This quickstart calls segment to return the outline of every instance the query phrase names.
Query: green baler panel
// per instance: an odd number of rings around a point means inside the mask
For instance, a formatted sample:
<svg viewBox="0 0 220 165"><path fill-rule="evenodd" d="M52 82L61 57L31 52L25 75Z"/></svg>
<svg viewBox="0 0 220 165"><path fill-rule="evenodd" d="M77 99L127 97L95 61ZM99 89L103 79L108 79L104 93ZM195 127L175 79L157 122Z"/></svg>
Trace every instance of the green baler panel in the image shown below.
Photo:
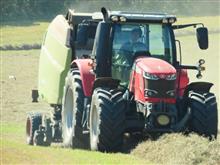
<svg viewBox="0 0 220 165"><path fill-rule="evenodd" d="M41 98L46 101L50 104L62 104L63 89L65 81L65 78L69 69L72 57L72 50L64 45L65 44L58 40L55 36L53 31L48 30L44 43L42 46L41 50L39 66L39 83L38 81L39 94L40 98Z"/></svg>

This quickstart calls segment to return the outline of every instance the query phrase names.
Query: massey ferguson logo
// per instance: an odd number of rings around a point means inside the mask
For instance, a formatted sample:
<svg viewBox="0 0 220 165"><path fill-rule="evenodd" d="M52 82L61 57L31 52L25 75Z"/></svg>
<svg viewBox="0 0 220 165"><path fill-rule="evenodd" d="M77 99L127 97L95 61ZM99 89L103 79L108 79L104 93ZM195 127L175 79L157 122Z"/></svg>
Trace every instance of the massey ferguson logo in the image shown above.
<svg viewBox="0 0 220 165"><path fill-rule="evenodd" d="M166 75L162 74L158 76L162 79L165 79L166 77Z"/></svg>

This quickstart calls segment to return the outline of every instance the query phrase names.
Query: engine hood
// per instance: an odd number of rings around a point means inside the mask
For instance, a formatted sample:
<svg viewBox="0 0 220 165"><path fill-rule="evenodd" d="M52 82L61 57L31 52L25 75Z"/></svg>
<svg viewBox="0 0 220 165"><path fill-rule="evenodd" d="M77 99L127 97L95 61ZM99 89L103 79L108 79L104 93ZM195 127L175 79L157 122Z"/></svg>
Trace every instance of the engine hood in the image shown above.
<svg viewBox="0 0 220 165"><path fill-rule="evenodd" d="M145 72L152 74L175 74L176 72L176 70L172 65L165 61L160 59L149 57L141 57L137 59L136 58L135 64L136 62L136 67L138 67Z"/></svg>

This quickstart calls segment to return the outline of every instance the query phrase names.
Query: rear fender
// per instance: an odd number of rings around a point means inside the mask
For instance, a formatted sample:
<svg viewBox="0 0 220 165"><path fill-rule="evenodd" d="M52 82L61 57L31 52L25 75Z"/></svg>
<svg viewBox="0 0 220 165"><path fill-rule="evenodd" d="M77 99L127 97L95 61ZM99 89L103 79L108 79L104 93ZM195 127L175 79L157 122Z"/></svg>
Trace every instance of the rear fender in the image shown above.
<svg viewBox="0 0 220 165"><path fill-rule="evenodd" d="M90 65L92 62L92 60L90 59L77 59L73 61L71 65L72 68L78 68L79 70L82 82L83 90L85 96L90 97L92 94L93 85L95 80L95 76L92 72L92 66Z"/></svg>
<svg viewBox="0 0 220 165"><path fill-rule="evenodd" d="M96 78L95 82L94 83L93 89L97 88L98 87L108 87L112 89L113 88L117 88L120 82L120 80L114 79L111 77L103 77L101 78Z"/></svg>
<svg viewBox="0 0 220 165"><path fill-rule="evenodd" d="M213 85L212 83L206 82L192 82L194 83L190 83L189 86L188 84L184 92L184 96L188 96L189 91L202 92L206 93L210 91L210 90Z"/></svg>

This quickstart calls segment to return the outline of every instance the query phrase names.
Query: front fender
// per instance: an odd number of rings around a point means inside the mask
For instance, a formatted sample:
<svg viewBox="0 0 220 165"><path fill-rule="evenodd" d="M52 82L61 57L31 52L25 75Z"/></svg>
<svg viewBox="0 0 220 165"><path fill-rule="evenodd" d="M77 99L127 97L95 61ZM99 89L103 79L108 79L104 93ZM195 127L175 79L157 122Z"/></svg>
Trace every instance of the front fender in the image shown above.
<svg viewBox="0 0 220 165"><path fill-rule="evenodd" d="M206 82L192 82L194 83L190 83L189 86L188 84L184 92L184 96L188 96L189 91L194 90L192 91L198 92L202 92L206 93L210 91L210 90L213 85L212 83Z"/></svg>
<svg viewBox="0 0 220 165"><path fill-rule="evenodd" d="M78 68L79 70L82 82L83 90L85 96L90 97L92 95L92 91L95 78L95 75L91 72L92 68L92 66L90 65L92 62L92 60L90 59L77 59L73 61L71 65L74 68Z"/></svg>

